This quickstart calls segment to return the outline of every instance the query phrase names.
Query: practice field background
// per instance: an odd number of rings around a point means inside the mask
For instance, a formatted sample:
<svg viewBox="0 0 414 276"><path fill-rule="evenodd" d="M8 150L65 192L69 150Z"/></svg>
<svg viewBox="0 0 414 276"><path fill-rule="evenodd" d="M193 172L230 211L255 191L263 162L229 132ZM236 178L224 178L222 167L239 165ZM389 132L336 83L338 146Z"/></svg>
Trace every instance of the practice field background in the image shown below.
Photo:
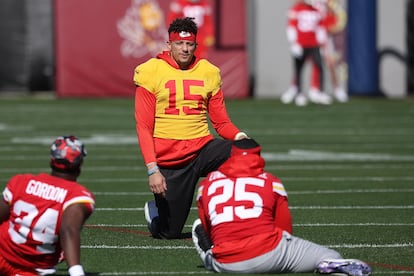
<svg viewBox="0 0 414 276"><path fill-rule="evenodd" d="M414 99L388 100L384 98L353 98L349 103L326 106L312 105L302 108L291 105L282 105L278 100L247 100L227 101L228 112L235 123L262 144L263 155L267 163L267 170L281 178L288 192L294 226L294 234L338 250L347 258L359 258L371 264L375 275L414 275ZM24 172L36 173L42 171L48 172L49 145L56 136L64 134L75 134L85 143L88 153L80 181L96 194L97 210L88 221L82 234L82 262L89 275L201 275L210 273L204 270L190 239L168 241L152 239L148 233L143 211L144 202L152 198L147 185L147 177L137 143L133 113L133 99L67 99L63 100L20 97L22 98L0 98L0 188L2 189L12 175ZM193 207L184 232L189 232L197 214ZM58 275L66 275L66 265L58 265Z"/></svg>

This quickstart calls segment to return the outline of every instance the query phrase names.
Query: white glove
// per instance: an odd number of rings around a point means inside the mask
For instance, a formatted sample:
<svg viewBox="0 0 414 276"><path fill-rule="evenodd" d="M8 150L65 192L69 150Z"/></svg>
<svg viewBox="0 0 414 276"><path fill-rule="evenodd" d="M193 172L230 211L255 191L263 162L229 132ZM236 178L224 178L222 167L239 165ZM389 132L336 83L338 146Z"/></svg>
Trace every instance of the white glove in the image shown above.
<svg viewBox="0 0 414 276"><path fill-rule="evenodd" d="M243 139L247 139L249 138L247 134L243 132L240 132L236 134L234 139L235 141Z"/></svg>
<svg viewBox="0 0 414 276"><path fill-rule="evenodd" d="M303 49L299 44L295 43L293 45L292 43L290 50L291 50L291 54L296 58L300 58L303 54Z"/></svg>

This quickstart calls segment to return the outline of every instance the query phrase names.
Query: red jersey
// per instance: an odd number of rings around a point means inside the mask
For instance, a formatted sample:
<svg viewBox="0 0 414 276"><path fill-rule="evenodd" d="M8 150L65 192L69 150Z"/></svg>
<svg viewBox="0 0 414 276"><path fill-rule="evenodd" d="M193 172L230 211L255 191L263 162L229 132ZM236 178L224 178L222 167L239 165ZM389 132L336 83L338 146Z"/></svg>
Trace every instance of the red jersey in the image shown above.
<svg viewBox="0 0 414 276"><path fill-rule="evenodd" d="M38 175L26 174L22 174L12 177L3 192L3 199L10 207L10 219L4 223L0 225L0 255L4 258L11 264L17 267L48 268L54 267L58 262L61 252L61 247L59 243L59 234L62 215L65 209L69 206L76 203L84 203L93 211L95 202L93 194L84 187L76 182L66 180L43 173Z"/></svg>
<svg viewBox="0 0 414 276"><path fill-rule="evenodd" d="M187 0L176 0L171 2L167 22L168 26L175 18L189 17L194 18L194 22L196 23L198 28L197 39L198 47L197 45L196 56L200 58L205 58L207 49L207 47L212 46L214 39L214 27L212 13L212 8L208 0L199 0L195 1Z"/></svg>
<svg viewBox="0 0 414 276"><path fill-rule="evenodd" d="M292 224L290 212L288 208L287 195L283 185L278 178L264 171L264 161L260 155L252 154L232 156L216 171L210 173L200 184L197 196L197 201L199 216L214 245L212 251L215 259L223 263L229 263L247 260L268 252L275 248L281 239L283 230L292 233Z"/></svg>
<svg viewBox="0 0 414 276"><path fill-rule="evenodd" d="M322 14L317 9L310 5L306 4L302 2L297 2L288 12L288 38L291 43L297 43L303 47L307 48L310 47L317 47L326 42L327 37Z"/></svg>

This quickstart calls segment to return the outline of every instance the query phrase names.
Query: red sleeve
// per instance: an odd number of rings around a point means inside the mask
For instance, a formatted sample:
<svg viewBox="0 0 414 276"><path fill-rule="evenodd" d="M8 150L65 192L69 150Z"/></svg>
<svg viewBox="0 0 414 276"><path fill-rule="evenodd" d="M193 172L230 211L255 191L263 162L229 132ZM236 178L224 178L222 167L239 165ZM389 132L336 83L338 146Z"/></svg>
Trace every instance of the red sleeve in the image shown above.
<svg viewBox="0 0 414 276"><path fill-rule="evenodd" d="M155 110L156 100L154 95L145 89L141 87L136 87L135 104L135 112L136 128L138 139L139 144L141 151L145 164L152 162L156 162L156 154L155 154L153 137L155 116Z"/></svg>
<svg viewBox="0 0 414 276"><path fill-rule="evenodd" d="M282 196L278 195L275 217L275 225L280 228L290 233L292 233L292 220L290 211L288 207L288 202L287 198Z"/></svg>
<svg viewBox="0 0 414 276"><path fill-rule="evenodd" d="M287 15L287 24L288 26L296 28L297 26L297 12L296 7L293 7L289 9Z"/></svg>
<svg viewBox="0 0 414 276"><path fill-rule="evenodd" d="M225 106L223 94L221 88L218 93L210 98L208 105L208 109L209 117L213 127L219 135L225 139L234 140L235 135L240 131L231 121L229 117Z"/></svg>

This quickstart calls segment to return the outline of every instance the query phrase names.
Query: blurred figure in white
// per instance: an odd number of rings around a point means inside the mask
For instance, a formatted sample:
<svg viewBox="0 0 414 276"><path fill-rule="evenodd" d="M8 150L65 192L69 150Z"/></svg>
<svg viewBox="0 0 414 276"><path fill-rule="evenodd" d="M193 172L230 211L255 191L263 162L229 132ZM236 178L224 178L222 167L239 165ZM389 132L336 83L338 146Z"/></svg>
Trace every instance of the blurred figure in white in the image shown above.
<svg viewBox="0 0 414 276"><path fill-rule="evenodd" d="M281 97L281 101L286 104L295 101L296 106L304 106L308 104L308 99L315 103L322 104L331 104L331 97L323 92L324 78L323 61L320 49L327 43L327 31L324 22L323 14L313 5L313 1L307 0L296 0L294 4L288 11L287 38L290 44L290 50L293 57L294 65L294 77L291 86ZM319 72L319 79L320 89L311 89L308 94L308 98L302 90L302 73L305 63L309 58L317 68Z"/></svg>
<svg viewBox="0 0 414 276"><path fill-rule="evenodd" d="M347 66L343 59L343 54L341 50L336 48L335 41L336 38L340 39L343 34L345 27L346 27L347 17L346 11L338 0L313 0L313 6L319 10L322 14L325 28L326 28L328 37L327 42L322 49L322 53L328 69L333 90L332 96L339 102L348 102L348 95L345 91L343 81L340 80L345 78L344 77L340 78L341 72L343 76L345 70L340 70ZM319 80L319 72L317 66L312 66L312 89L320 87Z"/></svg>

